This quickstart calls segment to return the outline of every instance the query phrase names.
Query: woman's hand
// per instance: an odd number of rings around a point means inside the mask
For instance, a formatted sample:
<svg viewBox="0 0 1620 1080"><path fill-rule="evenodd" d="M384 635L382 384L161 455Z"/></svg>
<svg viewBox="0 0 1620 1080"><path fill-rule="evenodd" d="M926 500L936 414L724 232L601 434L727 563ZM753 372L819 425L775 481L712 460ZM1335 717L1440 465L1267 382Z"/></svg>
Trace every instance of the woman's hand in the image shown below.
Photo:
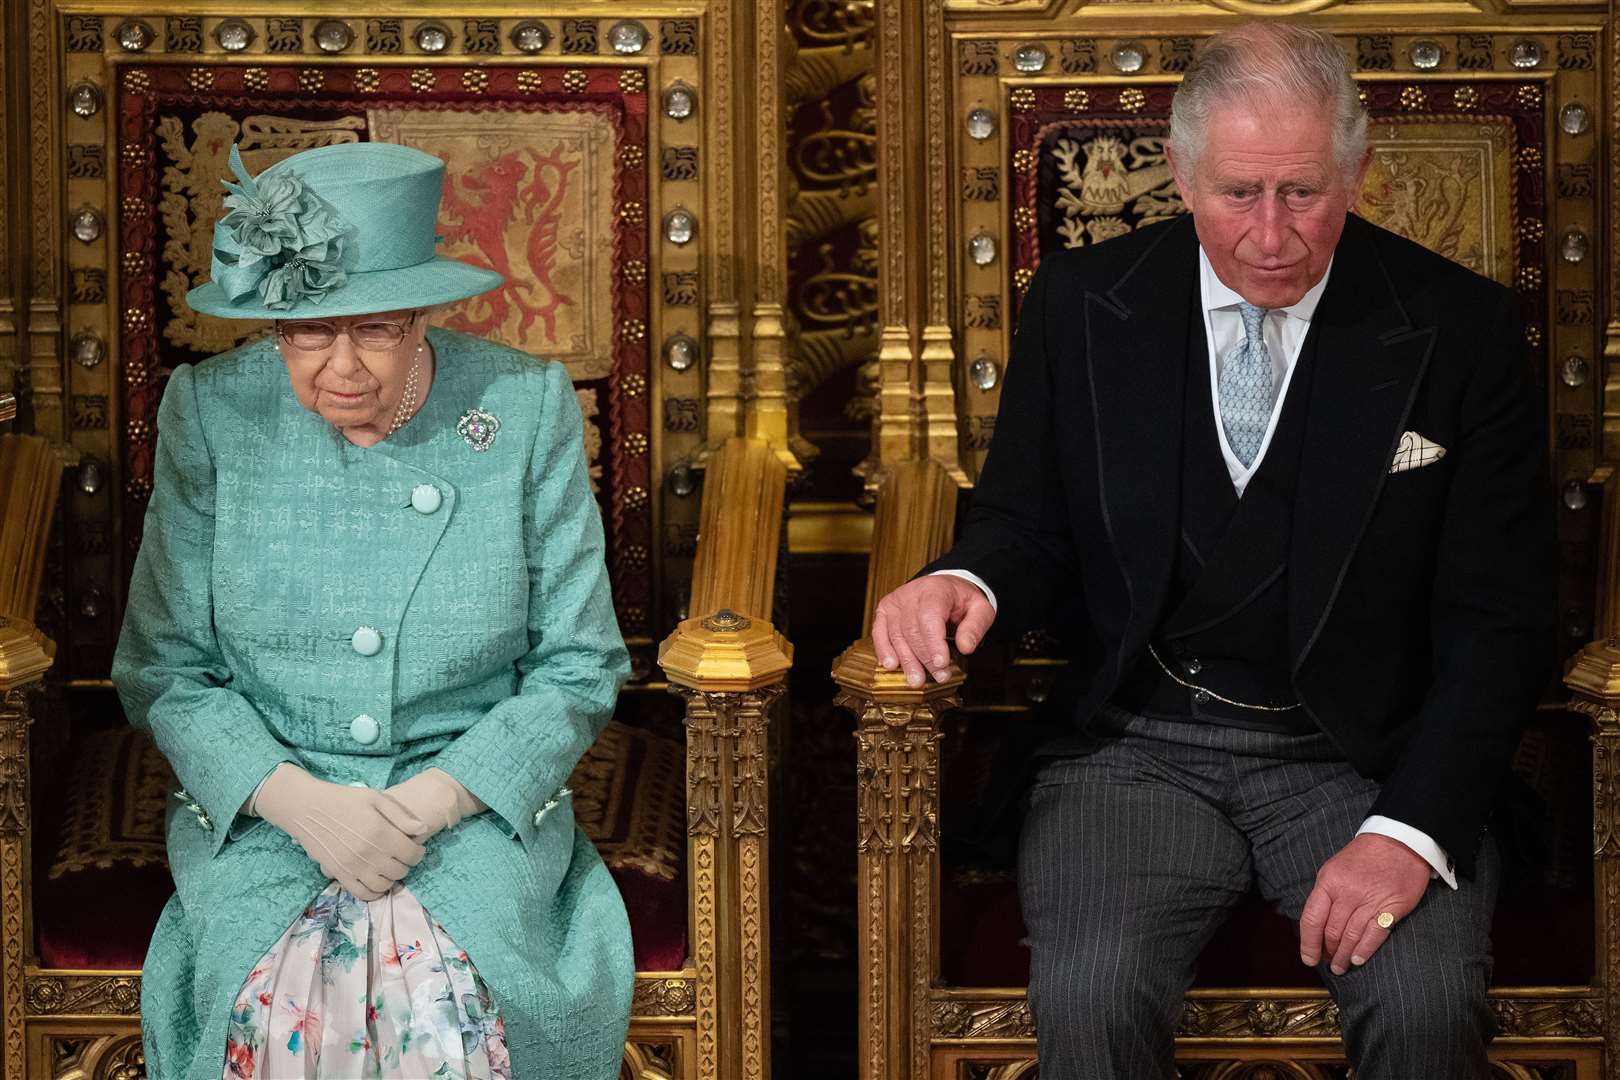
<svg viewBox="0 0 1620 1080"><path fill-rule="evenodd" d="M416 836L426 832L427 824L382 792L321 781L292 763L282 763L264 780L251 802L248 812L281 828L317 862L323 873L361 900L375 900L386 894L425 854Z"/></svg>
<svg viewBox="0 0 1620 1080"><path fill-rule="evenodd" d="M429 767L416 775L388 788L384 793L425 824L424 830L413 834L415 840L422 841L439 832L452 828L464 818L488 810L486 805L447 773L435 767Z"/></svg>

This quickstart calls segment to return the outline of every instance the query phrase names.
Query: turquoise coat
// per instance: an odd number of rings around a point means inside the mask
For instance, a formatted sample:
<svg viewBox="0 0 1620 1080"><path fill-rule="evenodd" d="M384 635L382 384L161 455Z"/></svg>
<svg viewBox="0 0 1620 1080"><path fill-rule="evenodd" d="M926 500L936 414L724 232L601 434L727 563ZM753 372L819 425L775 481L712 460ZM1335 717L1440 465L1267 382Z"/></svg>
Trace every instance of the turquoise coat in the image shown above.
<svg viewBox="0 0 1620 1080"><path fill-rule="evenodd" d="M133 724L150 732L186 793L171 802L166 839L177 890L158 923L143 973L142 1006L147 1068L154 1080L220 1080L230 1008L247 973L326 883L313 861L279 829L236 812L278 762L295 761L320 779L382 788L436 764L492 808L433 838L404 882L474 961L503 1013L515 1079L604 1080L617 1074L634 980L628 918L614 883L559 790L609 717L629 663L611 604L600 515L589 489L577 397L564 368L473 337L432 329L437 373L422 411L396 435L369 449L355 447L295 400L284 364L269 339L173 372L160 409L154 486L112 676ZM458 418L476 406L501 422L491 447L480 453L456 430ZM381 631L382 650L363 656L350 640L360 625Z"/></svg>

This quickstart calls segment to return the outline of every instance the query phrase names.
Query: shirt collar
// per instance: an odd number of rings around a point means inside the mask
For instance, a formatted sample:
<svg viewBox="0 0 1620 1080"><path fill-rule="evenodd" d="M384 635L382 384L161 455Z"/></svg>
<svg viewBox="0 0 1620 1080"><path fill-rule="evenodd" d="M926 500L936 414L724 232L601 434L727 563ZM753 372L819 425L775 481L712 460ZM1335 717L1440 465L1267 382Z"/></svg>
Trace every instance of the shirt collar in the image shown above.
<svg viewBox="0 0 1620 1080"><path fill-rule="evenodd" d="M1199 253L1201 292L1203 308L1206 312L1216 310L1236 307L1245 301L1240 295L1223 283L1213 269L1205 251L1200 244ZM1332 256L1321 278L1293 305L1275 310L1308 323L1312 318L1324 291L1332 270Z"/></svg>

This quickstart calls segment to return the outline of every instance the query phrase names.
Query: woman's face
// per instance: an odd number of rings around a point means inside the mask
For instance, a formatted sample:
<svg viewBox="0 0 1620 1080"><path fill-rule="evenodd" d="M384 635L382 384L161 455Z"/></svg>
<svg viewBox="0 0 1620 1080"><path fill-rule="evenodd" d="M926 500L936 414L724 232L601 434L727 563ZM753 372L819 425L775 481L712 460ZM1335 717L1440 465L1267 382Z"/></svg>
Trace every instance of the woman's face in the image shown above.
<svg viewBox="0 0 1620 1080"><path fill-rule="evenodd" d="M423 369L418 376L417 406L425 397L428 358L424 338L429 320L425 312L407 309L334 319L308 319L279 321L276 330L277 344L288 369L292 387L300 404L348 435L386 435L403 396L411 367L421 348Z"/></svg>

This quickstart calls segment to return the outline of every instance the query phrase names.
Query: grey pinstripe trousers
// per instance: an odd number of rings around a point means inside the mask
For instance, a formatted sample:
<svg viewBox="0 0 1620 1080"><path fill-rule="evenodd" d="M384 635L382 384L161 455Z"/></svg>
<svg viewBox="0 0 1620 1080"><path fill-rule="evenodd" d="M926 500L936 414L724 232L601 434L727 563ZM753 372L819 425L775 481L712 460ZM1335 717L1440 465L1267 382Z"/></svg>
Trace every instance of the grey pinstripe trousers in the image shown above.
<svg viewBox="0 0 1620 1080"><path fill-rule="evenodd" d="M1089 752L1054 760L1037 775L1020 844L1019 891L1031 949L1030 1001L1036 1020L1042 1080L1174 1080L1173 1035L1198 956L1233 905L1256 883L1265 899L1296 921L1321 865L1353 837L1378 793L1378 784L1357 775L1322 734L1288 735L1203 724L1152 720L1106 706ZM1491 965L1489 931L1500 869L1494 842L1487 838L1475 878L1454 891L1439 880L1366 965L1334 977L1324 961L1318 972L1338 1004L1348 1057L1359 1080L1487 1080L1486 1047L1495 1030L1486 999Z"/></svg>

